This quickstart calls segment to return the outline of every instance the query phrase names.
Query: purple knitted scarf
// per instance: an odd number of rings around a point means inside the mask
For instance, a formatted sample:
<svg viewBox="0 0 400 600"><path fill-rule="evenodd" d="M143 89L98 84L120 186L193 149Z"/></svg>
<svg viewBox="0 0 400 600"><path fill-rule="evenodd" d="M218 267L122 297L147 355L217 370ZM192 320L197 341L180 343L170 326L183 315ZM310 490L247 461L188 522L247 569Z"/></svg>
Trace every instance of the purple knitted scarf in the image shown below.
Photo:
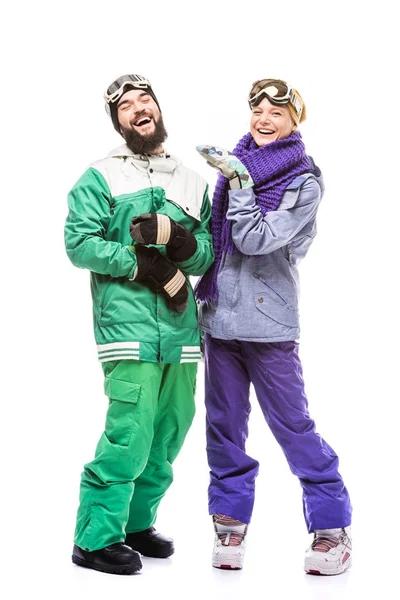
<svg viewBox="0 0 400 600"><path fill-rule="evenodd" d="M267 212L276 210L280 203L286 188L298 175L308 172L312 169L312 163L306 154L305 147L299 132L294 132L289 137L275 141L260 147L256 145L251 133L246 134L239 142L232 153L245 165L254 182L254 190L256 201L263 215ZM232 254L235 250L231 231L232 223L227 220L229 181L223 176L219 174L213 197L211 227L215 260L213 264L197 284L195 290L197 299L205 301L218 299L217 276L222 255L224 251Z"/></svg>

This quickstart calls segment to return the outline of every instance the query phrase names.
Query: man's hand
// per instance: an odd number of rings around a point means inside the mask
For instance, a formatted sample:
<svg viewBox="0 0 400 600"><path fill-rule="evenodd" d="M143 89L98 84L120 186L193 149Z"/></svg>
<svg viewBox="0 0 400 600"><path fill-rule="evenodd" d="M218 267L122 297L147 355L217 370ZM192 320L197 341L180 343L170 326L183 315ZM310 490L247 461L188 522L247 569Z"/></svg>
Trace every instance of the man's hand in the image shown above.
<svg viewBox="0 0 400 600"><path fill-rule="evenodd" d="M138 245L133 249L135 249L137 260L137 273L135 277L135 281L142 281L148 284L152 291L159 291L166 296L169 308L179 313L183 313L187 307L188 301L188 288L184 274L155 248Z"/></svg>
<svg viewBox="0 0 400 600"><path fill-rule="evenodd" d="M213 146L208 146L196 146L197 150L210 166L217 169L229 180L230 188L233 189L248 188L254 185L253 181L247 169L240 160L227 150Z"/></svg>
<svg viewBox="0 0 400 600"><path fill-rule="evenodd" d="M166 215L155 213L147 213L133 218L130 225L130 234L133 240L140 244L146 245L151 244L165 244L167 248L167 256L173 261L184 261L190 258L195 252L197 248L197 241L193 234L182 225Z"/></svg>

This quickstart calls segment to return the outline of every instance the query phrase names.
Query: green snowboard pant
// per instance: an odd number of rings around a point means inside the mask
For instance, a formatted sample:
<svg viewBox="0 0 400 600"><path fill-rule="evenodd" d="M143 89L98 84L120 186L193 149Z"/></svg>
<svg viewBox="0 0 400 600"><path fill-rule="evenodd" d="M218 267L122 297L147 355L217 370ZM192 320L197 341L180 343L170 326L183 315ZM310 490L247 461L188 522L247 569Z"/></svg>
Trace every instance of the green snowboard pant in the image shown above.
<svg viewBox="0 0 400 600"><path fill-rule="evenodd" d="M75 543L82 549L89 551L97 550L117 542L124 542L126 533L141 531L153 525L159 504L173 480L172 464L179 452L192 422L195 411L194 399L197 363L161 364L130 360L122 360L102 363L105 379L105 392L109 399L105 428L97 446L94 460L85 465L81 478L80 497L75 534Z"/></svg>

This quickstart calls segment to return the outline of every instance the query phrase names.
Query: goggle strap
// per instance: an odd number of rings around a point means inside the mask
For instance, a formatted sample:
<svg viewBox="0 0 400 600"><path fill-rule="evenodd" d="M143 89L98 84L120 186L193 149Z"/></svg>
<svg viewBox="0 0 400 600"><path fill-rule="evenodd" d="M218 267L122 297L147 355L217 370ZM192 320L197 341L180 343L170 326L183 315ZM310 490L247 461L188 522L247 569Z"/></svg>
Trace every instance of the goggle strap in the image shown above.
<svg viewBox="0 0 400 600"><path fill-rule="evenodd" d="M300 120L302 114L303 108L301 103L297 95L291 90L291 93L290 102L294 108Z"/></svg>

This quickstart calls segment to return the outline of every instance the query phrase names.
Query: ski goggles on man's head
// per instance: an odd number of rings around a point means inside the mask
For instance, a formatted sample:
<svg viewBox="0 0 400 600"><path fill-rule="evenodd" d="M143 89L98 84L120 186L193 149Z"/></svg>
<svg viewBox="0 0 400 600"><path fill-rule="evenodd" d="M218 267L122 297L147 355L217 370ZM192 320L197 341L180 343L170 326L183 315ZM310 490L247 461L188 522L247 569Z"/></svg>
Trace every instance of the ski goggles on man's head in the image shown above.
<svg viewBox="0 0 400 600"><path fill-rule="evenodd" d="M288 84L281 80L262 80L254 84L252 90L258 87L258 83L262 85L261 89L255 93L250 92L248 100L251 109L252 108L258 105L265 95L271 103L275 105L285 105L290 103L293 107L300 120L303 109L303 104L298 96Z"/></svg>
<svg viewBox="0 0 400 600"><path fill-rule="evenodd" d="M104 93L104 98L107 104L114 103L124 94L129 87L136 89L146 89L151 88L150 82L142 76L133 74L127 74L129 75L124 75L118 78L108 87Z"/></svg>

